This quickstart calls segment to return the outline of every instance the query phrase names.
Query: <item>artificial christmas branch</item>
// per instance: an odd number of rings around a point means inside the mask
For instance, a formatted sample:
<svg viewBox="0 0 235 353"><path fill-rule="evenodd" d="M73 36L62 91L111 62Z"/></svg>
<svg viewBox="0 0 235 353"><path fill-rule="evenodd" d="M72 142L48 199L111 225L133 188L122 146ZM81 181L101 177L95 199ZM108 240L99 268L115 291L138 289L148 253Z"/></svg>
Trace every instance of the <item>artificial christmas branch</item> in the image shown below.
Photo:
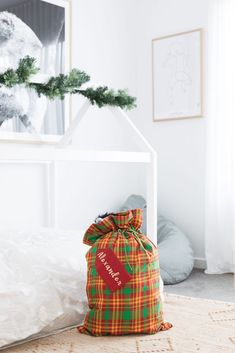
<svg viewBox="0 0 235 353"><path fill-rule="evenodd" d="M36 66L36 59L28 56L19 61L17 70L9 69L2 73L0 73L0 86L11 88L17 85L24 85L27 87L35 90L39 96L43 95L52 100L58 98L63 100L66 94L79 94L85 97L94 105L101 107L108 105L112 106L116 106L127 109L131 109L135 107L136 99L128 94L127 90L121 90L115 91L105 86L94 88L93 87L82 89L82 85L90 81L90 77L84 72L74 68L68 75L61 74L56 77L51 77L47 83L33 83L29 81L31 77L39 72L39 70Z"/></svg>

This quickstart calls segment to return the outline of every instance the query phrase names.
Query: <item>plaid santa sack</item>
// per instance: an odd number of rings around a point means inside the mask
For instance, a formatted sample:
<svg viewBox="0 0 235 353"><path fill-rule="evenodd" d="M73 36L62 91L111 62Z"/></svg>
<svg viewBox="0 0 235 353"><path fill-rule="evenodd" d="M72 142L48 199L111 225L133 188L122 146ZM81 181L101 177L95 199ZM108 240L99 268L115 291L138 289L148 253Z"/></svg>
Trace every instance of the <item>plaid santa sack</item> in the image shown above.
<svg viewBox="0 0 235 353"><path fill-rule="evenodd" d="M142 209L130 210L108 216L98 223L92 224L86 232L84 236L83 242L91 246L86 256L88 266L87 291L88 300L90 309L86 316L83 326L78 328L79 332L86 333L96 336L105 335L117 335L139 333L153 334L161 330L166 330L172 326L163 322L163 313L159 287L160 273L157 249L153 243L143 234L139 230L142 223Z"/></svg>

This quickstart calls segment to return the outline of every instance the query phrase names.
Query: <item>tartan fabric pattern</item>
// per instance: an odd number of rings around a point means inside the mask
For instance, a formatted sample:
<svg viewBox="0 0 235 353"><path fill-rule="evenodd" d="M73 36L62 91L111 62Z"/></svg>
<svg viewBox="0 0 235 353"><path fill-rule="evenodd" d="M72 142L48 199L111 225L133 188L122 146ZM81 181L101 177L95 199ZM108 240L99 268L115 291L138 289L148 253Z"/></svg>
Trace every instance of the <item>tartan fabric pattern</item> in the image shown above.
<svg viewBox="0 0 235 353"><path fill-rule="evenodd" d="M117 335L139 333L153 334L160 330L163 323L163 316L159 285L160 277L160 273L157 249L146 236L142 234L139 230L142 223L142 209L122 212L114 215L110 215L97 224L92 224L86 232L84 236L84 243L92 246L86 256L88 265L87 292L88 300L90 309L86 316L83 326L79 327L80 333L87 333L95 336L106 335ZM126 283L124 287L114 292L111 292L104 281L98 274L95 267L96 251L110 247L118 258L123 264L127 272L131 274L131 280Z"/></svg>

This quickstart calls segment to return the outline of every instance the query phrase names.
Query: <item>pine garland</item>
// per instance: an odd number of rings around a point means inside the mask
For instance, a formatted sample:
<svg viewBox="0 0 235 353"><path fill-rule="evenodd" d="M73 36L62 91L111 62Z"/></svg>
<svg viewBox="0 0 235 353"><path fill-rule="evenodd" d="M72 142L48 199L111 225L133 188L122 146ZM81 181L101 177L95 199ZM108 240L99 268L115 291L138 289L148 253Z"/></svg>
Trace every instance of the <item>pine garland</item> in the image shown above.
<svg viewBox="0 0 235 353"><path fill-rule="evenodd" d="M52 100L58 98L62 100L64 99L66 94L79 94L85 97L90 101L92 105L97 105L99 108L107 105L120 107L126 109L131 109L135 107L136 98L130 96L126 90L121 90L115 91L105 86L101 86L96 88L90 87L82 90L82 85L90 81L90 77L84 72L74 68L68 75L61 74L56 77L51 77L47 83L35 83L29 82L32 75L38 74L39 70L36 66L36 59L28 56L20 60L17 70L9 69L2 73L0 73L0 86L4 86L8 88L11 88L17 85L24 85L24 86L35 90L39 96L43 95Z"/></svg>

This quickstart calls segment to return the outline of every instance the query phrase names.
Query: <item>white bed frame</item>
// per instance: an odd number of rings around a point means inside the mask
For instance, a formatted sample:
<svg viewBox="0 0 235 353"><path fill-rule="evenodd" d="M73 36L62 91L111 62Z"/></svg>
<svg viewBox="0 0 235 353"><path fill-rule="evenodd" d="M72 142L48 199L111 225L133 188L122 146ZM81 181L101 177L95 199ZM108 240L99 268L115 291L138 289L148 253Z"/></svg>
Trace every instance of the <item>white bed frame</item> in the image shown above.
<svg viewBox="0 0 235 353"><path fill-rule="evenodd" d="M27 147L18 145L17 149L13 146L1 146L0 151L0 163L26 163L41 164L45 165L47 174L47 210L48 214L47 219L47 225L50 227L57 227L57 208L55 194L56 166L56 161L61 161L68 162L72 161L83 162L132 163L136 163L147 164L147 176L146 180L147 192L147 233L153 242L157 243L157 161L156 152L123 110L119 108L109 108L111 113L118 118L120 122L124 119L129 125L138 139L139 144L141 148L141 152L124 151L94 150L81 150L73 148L71 144L74 134L78 127L80 122L85 115L91 105L87 99L79 110L70 127L57 145L51 146L46 145L44 146Z"/></svg>

